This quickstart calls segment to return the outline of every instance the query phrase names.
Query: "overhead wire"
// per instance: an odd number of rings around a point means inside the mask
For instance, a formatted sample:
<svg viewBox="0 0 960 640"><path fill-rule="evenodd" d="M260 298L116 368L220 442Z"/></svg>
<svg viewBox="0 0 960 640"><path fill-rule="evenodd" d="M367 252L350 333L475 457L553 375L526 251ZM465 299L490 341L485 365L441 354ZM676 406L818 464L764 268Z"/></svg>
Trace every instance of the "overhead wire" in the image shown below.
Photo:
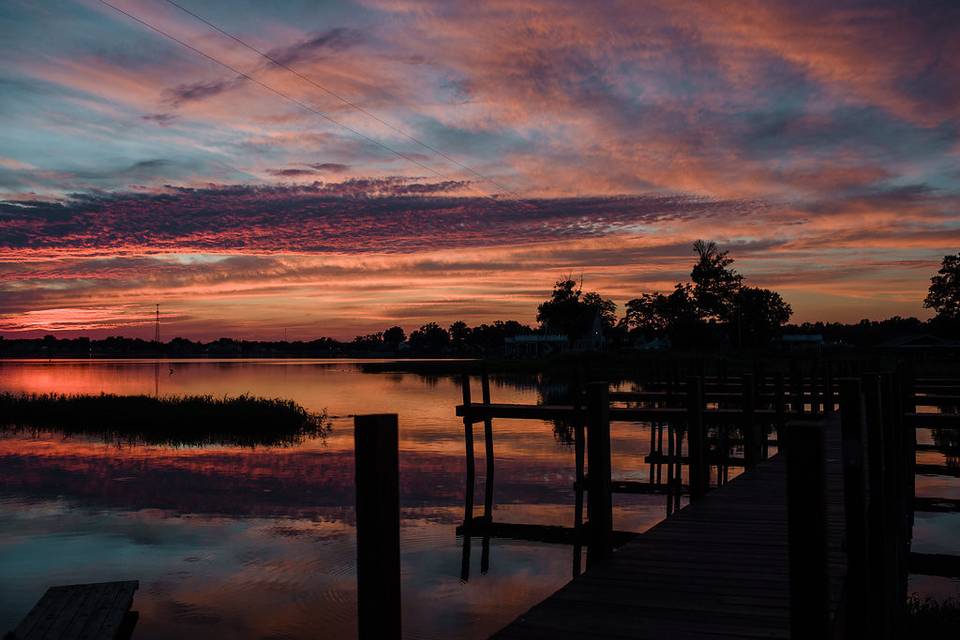
<svg viewBox="0 0 960 640"><path fill-rule="evenodd" d="M235 74L239 77L251 82L274 94L327 121L348 131L364 140L381 148L429 172L440 179L445 180L449 178L432 167L342 122L307 103L278 89L198 48L141 18L113 4L107 0L99 0L99 2L160 35L169 39ZM477 188L467 181L464 186L478 193L483 197L501 205L501 200Z"/></svg>
<svg viewBox="0 0 960 640"><path fill-rule="evenodd" d="M215 31L262 57L277 67L285 70L305 82L329 95L350 107L365 115L396 133L485 182L492 184L505 193L520 198L515 192L492 178L459 161L453 157L432 145L421 140L404 130L385 120L371 111L320 83L266 52L261 50L233 33L226 30L204 17L184 6L174 0L165 0L169 4L206 25Z"/></svg>

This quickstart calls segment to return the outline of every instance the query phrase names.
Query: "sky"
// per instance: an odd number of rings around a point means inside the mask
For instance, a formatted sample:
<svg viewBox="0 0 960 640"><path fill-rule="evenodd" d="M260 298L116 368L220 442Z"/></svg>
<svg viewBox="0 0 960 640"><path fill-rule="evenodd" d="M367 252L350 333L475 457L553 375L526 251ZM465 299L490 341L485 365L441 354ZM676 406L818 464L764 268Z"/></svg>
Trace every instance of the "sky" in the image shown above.
<svg viewBox="0 0 960 640"><path fill-rule="evenodd" d="M160 305L164 338L346 338L399 324L409 330L429 321L516 319L531 323L554 281L570 274L619 304L688 278L696 238L714 240L730 251L748 284L776 289L793 306L795 322L928 315L921 302L943 255L960 251L960 2L775 0L749 1L632 0L628 2L367 0L358 2L147 0L95 0L4 0L0 13L0 336L152 336L155 305Z"/></svg>

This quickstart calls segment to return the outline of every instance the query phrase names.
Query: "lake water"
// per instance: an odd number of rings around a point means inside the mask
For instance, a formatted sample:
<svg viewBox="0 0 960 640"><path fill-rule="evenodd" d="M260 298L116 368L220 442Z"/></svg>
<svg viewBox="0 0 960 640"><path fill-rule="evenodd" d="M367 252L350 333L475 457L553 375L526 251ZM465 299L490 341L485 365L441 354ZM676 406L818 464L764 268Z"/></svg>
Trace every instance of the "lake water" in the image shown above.
<svg viewBox="0 0 960 640"><path fill-rule="evenodd" d="M364 373L357 362L325 360L133 361L0 361L0 390L73 393L257 395L290 398L313 410L327 410L333 426L329 436L289 448L187 447L138 446L49 433L0 435L0 629L12 628L50 585L128 579L141 581L134 608L140 612L137 639L178 637L263 638L349 637L356 636L353 413L399 413L403 632L406 638L484 638L568 581L574 568L572 547L501 539L491 539L487 571L481 572L480 541L476 538L464 573L464 541L454 530L464 520L464 427L453 411L460 398L459 381L453 377L427 377L406 373ZM498 522L573 525L574 451L548 422L497 420L495 424L496 478L493 517ZM614 424L612 433L615 477L646 480L650 431L646 425ZM616 496L615 528L642 531L665 517L665 496ZM546 388L536 377L492 377L493 401L537 403ZM484 491L482 431L477 430L477 515L481 515Z"/></svg>
<svg viewBox="0 0 960 640"><path fill-rule="evenodd" d="M135 638L257 638L356 637L353 413L399 413L403 632L406 638L485 638L568 581L574 568L573 547L493 538L484 572L479 538L467 549L455 530L464 518L465 471L463 425L453 412L460 399L459 379L449 376L428 377L407 373L363 373L359 362L342 360L117 361L34 361L0 361L0 390L74 393L258 395L293 399L312 410L327 410L333 427L328 436L288 448L190 447L138 446L49 433L0 435L0 631L12 628L50 585L128 579L141 581L134 608L141 613ZM496 473L493 515L495 522L573 525L574 451L549 422L498 420L494 422ZM614 423L612 431L614 477L646 481L649 425ZM915 551L959 554L960 514L916 514ZM615 496L615 529L643 531L665 517L665 496ZM493 401L538 403L557 388L539 377L493 376ZM960 497L957 477L917 476L918 495ZM960 595L960 580L912 577L910 589L943 597ZM481 515L484 491L482 429L477 429L477 515ZM943 465L944 455L924 451L920 461Z"/></svg>

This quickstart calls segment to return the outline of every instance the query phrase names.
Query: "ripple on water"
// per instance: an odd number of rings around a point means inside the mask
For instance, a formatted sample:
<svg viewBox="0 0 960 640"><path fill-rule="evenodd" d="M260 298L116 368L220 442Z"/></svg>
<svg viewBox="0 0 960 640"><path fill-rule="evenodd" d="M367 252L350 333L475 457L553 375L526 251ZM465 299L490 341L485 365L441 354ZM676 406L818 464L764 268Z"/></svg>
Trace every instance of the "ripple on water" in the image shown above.
<svg viewBox="0 0 960 640"><path fill-rule="evenodd" d="M207 626L219 624L223 619L214 608L176 600L168 600L161 605L162 611L172 620L178 623L192 625Z"/></svg>

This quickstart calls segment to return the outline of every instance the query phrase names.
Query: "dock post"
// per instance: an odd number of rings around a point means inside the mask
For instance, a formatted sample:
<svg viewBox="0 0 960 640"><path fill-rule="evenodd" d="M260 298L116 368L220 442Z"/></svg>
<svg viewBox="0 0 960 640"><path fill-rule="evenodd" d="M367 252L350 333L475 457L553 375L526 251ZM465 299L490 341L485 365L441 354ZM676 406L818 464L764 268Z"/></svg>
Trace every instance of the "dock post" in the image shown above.
<svg viewBox="0 0 960 640"><path fill-rule="evenodd" d="M915 382L912 367L909 363L901 366L899 370L899 392L902 398L901 407L903 413L900 417L900 426L904 441L904 471L906 475L905 503L904 507L907 514L906 523L906 542L908 550L912 536L913 520L913 506L915 495L916 435L916 430L904 419L903 414L916 412L916 398L914 388Z"/></svg>
<svg viewBox="0 0 960 640"><path fill-rule="evenodd" d="M827 532L824 436L822 425L814 423L794 423L787 427L786 467L789 557L790 611L791 638L830 638L830 610Z"/></svg>
<svg viewBox="0 0 960 640"><path fill-rule="evenodd" d="M484 418L485 466L484 489L484 503L483 516L486 526L492 525L493 520L492 516L494 485L494 458L492 418ZM481 542L481 574L486 574L489 568L490 544L490 535L483 535ZM481 380L482 402L489 405L491 401L489 375L485 363L481 370Z"/></svg>
<svg viewBox="0 0 960 640"><path fill-rule="evenodd" d="M778 438L784 437L784 433L786 406L786 393L783 373L779 371L775 373L774 388L774 405L776 416L776 427Z"/></svg>
<svg viewBox="0 0 960 640"><path fill-rule="evenodd" d="M484 517L492 522L492 510L494 479L494 450L492 418L484 418L485 465L485 484ZM484 365L481 372L481 380L482 400L483 404L490 404L491 400L489 376L486 366Z"/></svg>
<svg viewBox="0 0 960 640"><path fill-rule="evenodd" d="M589 495L588 500L588 514L590 543L588 551L588 559L591 564L608 557L612 547L612 506L611 459L608 384L604 382L594 382L587 385L587 437L588 441L587 454Z"/></svg>
<svg viewBox="0 0 960 640"><path fill-rule="evenodd" d="M803 384L802 374L800 365L796 358L791 360L791 380L792 390L791 409L794 414L801 415L804 409Z"/></svg>
<svg viewBox="0 0 960 640"><path fill-rule="evenodd" d="M752 469L759 463L761 456L762 437L760 427L755 415L755 381L753 373L745 373L742 378L742 405L741 410L742 420L741 425L744 444L744 454L746 469Z"/></svg>
<svg viewBox="0 0 960 640"><path fill-rule="evenodd" d="M867 510L869 531L868 548L868 565L877 568L877 575L871 576L868 609L870 613L866 637L882 639L889 637L890 616L885 569L890 560L887 556L885 511L888 507L886 497L884 441L886 437L884 426L880 376L876 374L863 374L862 379L864 398L867 445L868 490L869 499Z"/></svg>
<svg viewBox="0 0 960 640"><path fill-rule="evenodd" d="M396 414L356 415L354 422L357 550L358 616L359 637L365 640L369 638L401 638L401 593L400 574L398 444L398 418Z"/></svg>
<svg viewBox="0 0 960 640"><path fill-rule="evenodd" d="M825 363L824 380L825 389L824 404L824 413L829 416L833 414L835 402L833 371L832 361L826 359Z"/></svg>
<svg viewBox="0 0 960 640"><path fill-rule="evenodd" d="M464 427L465 449L466 480L464 525L466 530L472 527L474 498L475 474L475 460L473 426L473 417L468 410L472 403L469 372L464 371L461 378L462 390L462 403L465 409L463 420Z"/></svg>
<svg viewBox="0 0 960 640"><path fill-rule="evenodd" d="M819 357L812 362L810 377L810 414L815 417L819 415L820 409L820 381L819 377L820 367Z"/></svg>
<svg viewBox="0 0 960 640"><path fill-rule="evenodd" d="M847 608L846 619L847 637L856 637L867 628L869 615L867 594L869 587L868 525L866 503L866 491L863 400L860 380L854 379L843 379L840 388L840 400L846 536L845 543L847 558L847 586L846 590Z"/></svg>
<svg viewBox="0 0 960 640"><path fill-rule="evenodd" d="M907 555L902 543L905 538L904 520L905 516L904 498L905 492L905 482L902 435L900 430L902 425L902 398L899 393L898 382L892 373L884 373L880 375L884 441L885 500L886 554L887 560L885 576L892 637L903 637L906 591L900 592L901 576L907 573Z"/></svg>
<svg viewBox="0 0 960 640"><path fill-rule="evenodd" d="M699 501L705 494L709 484L709 471L706 446L705 428L703 422L703 386L702 379L698 377L689 377L686 384L687 398L687 425L690 497L691 502Z"/></svg>

